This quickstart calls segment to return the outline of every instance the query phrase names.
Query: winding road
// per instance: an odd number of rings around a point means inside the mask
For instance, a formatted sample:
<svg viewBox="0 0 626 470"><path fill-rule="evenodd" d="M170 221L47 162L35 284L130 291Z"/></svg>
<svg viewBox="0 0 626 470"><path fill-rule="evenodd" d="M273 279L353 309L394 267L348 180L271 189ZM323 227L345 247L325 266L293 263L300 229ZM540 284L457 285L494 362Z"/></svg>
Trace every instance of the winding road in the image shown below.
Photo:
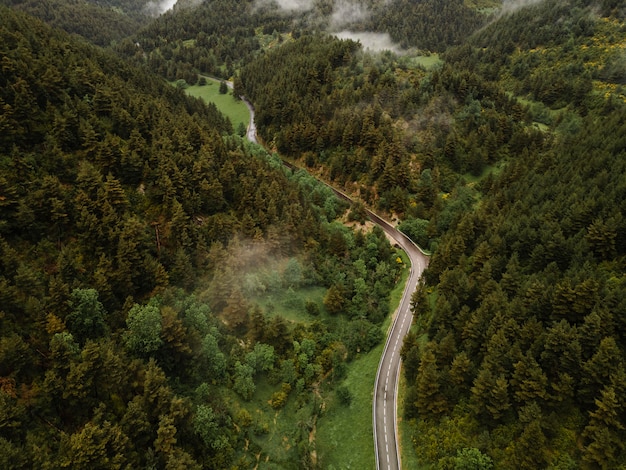
<svg viewBox="0 0 626 470"><path fill-rule="evenodd" d="M402 468L398 442L397 425L397 406L398 384L401 363L400 350L404 336L408 333L412 320L412 315L410 307L411 297L417 286L423 271L428 264L429 259L408 237L398 230L390 223L371 211L367 210L368 217L385 231L407 254L411 263L411 269L400 304L395 314L379 365L375 381L373 401L373 432L374 436L377 470L393 470ZM247 130L247 139L258 144L254 119L254 107L244 96L240 97L250 110L250 123ZM330 186L339 197L351 201L350 196ZM285 162L288 166L294 168L291 164Z"/></svg>
<svg viewBox="0 0 626 470"><path fill-rule="evenodd" d="M422 273L428 263L428 257L407 237L386 221L371 212L369 217L389 234L407 254L411 261L411 269L402 298L395 315L379 365L374 387L373 410L373 427L376 455L376 470L386 469L393 470L402 468L398 442L397 425L397 399L401 360L400 353L404 336L408 333L412 320L412 314L410 306L412 293L415 291Z"/></svg>

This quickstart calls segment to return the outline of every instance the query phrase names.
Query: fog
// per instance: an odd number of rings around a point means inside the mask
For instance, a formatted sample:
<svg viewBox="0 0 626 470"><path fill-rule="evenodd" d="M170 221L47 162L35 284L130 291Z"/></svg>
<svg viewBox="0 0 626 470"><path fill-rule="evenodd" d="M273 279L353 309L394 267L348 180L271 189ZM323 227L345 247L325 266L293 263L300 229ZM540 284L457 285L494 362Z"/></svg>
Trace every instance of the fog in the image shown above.
<svg viewBox="0 0 626 470"><path fill-rule="evenodd" d="M330 19L330 27L335 30L341 29L344 27L353 23L359 23L365 21L369 17L370 13L368 9L356 3L343 0L339 0L334 3L333 12Z"/></svg>
<svg viewBox="0 0 626 470"><path fill-rule="evenodd" d="M313 9L314 4L314 0L257 0L256 4L259 6L277 5L280 9L289 12L308 11Z"/></svg>
<svg viewBox="0 0 626 470"><path fill-rule="evenodd" d="M502 4L501 13L506 14L511 13L525 7L536 4L540 3L545 0L503 0Z"/></svg>
<svg viewBox="0 0 626 470"><path fill-rule="evenodd" d="M358 32L342 31L334 34L341 39L349 39L360 42L364 50L368 50L374 52L378 52L386 50L396 53L401 53L400 48L391 40L390 36L386 33Z"/></svg>
<svg viewBox="0 0 626 470"><path fill-rule="evenodd" d="M160 1L149 1L146 5L146 9L151 15L157 16L164 13L169 10L173 8L177 1L178 0L162 0Z"/></svg>

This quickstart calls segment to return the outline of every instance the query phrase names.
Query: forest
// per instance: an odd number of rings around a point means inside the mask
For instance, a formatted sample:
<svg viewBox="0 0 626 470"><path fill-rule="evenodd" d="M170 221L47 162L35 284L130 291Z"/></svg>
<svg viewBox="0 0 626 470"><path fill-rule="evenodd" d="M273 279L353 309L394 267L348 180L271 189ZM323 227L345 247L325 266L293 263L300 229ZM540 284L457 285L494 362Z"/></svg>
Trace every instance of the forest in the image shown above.
<svg viewBox="0 0 626 470"><path fill-rule="evenodd" d="M24 15L3 8L2 39L1 226L0 448L2 468L198 468L249 467L264 451L242 444L252 436L267 433L265 425L231 403L249 400L262 376L277 390L271 406L279 410L291 394L303 410L302 434L294 433L289 462L309 460L307 420L317 412L310 389L322 380L341 380L345 362L383 340L379 325L388 313L388 295L403 267L382 231L353 231L335 220L347 210L330 191L302 172L293 174L265 152L242 141L219 112L150 74L131 66L112 53L91 47ZM305 302L294 293L287 300L308 313L310 323L298 326L250 301L259 292L292 291L315 285L326 293L317 300ZM250 269L249 265L270 266L271 270Z"/></svg>
<svg viewBox="0 0 626 470"><path fill-rule="evenodd" d="M433 256L419 289L413 294L414 325L402 348L405 399L399 414L408 427L413 448L404 448L419 468L613 469L626 462L626 287L625 283L626 183L626 11L619 1L502 2L479 0L365 2L338 26L333 1L318 0L304 10L282 10L270 2L182 1L173 10L153 19L139 2L47 3L14 1L0 8L0 332L0 465L4 468L326 468L331 462L311 437L327 406L350 406L351 391L341 384L353 362L383 342L391 292L406 271L401 256L378 229L365 229L362 207L382 213ZM244 142L214 106L189 97L168 82L195 84L205 75L234 80L234 96L244 95L254 104L261 147ZM366 52L359 41L332 36L339 28L388 34L402 52ZM272 413L296 417L279 451L272 450ZM349 208L308 173L339 187L358 201ZM250 405L260 395L266 397L266 415L258 415ZM280 157L307 169L295 172L282 167ZM115 29L103 27L118 14Z"/></svg>
<svg viewBox="0 0 626 470"><path fill-rule="evenodd" d="M94 44L101 46L109 46L131 35L138 29L148 24L153 15L149 7L151 2L147 0L48 0L44 2L33 0L1 0L0 4L18 9L38 18L53 26L82 37Z"/></svg>

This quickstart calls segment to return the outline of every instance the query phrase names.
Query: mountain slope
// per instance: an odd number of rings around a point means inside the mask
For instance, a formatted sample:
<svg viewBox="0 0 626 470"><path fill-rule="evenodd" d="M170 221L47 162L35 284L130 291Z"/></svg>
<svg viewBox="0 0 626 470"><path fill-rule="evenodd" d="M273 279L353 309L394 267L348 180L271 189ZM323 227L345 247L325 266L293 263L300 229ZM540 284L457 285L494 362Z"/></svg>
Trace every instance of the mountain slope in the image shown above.
<svg viewBox="0 0 626 470"><path fill-rule="evenodd" d="M93 43L102 46L108 46L132 34L152 19L151 13L148 8L150 2L144 0L106 1L72 0L50 0L43 2L28 0L2 0L0 3L26 12L53 26L81 36Z"/></svg>
<svg viewBox="0 0 626 470"><path fill-rule="evenodd" d="M0 468L204 468L253 467L259 459L278 465L318 463L309 427L322 411L319 399L337 407L334 389L345 377L346 363L376 346L384 336L380 326L389 312L389 294L405 266L381 230L353 231L337 220L347 209L329 189L302 172L293 174L263 150L233 135L232 126L216 109L190 97L153 74L134 67L112 54L16 11L0 8L0 379ZM281 435L279 446L267 445L269 435Z"/></svg>
<svg viewBox="0 0 626 470"><path fill-rule="evenodd" d="M427 284L416 294L419 331L405 343L403 352L410 389L405 413L415 422L415 447L422 461L454 466L479 458L487 467L504 468L617 468L624 460L626 409L621 399L626 391L624 324L626 320L625 252L624 248L626 177L624 136L626 112L622 86L602 72L619 51L613 46L624 42L623 22L608 9L603 16L580 2L543 3L502 18L448 56L456 66L471 69L505 85L517 87L519 77L509 73L519 61L528 60L528 76L539 76L552 70L576 70L587 49L594 47L605 51L570 75L558 74L563 84L576 88L575 80L588 81L579 94L559 90L553 97L526 89L552 120L557 129L544 149L528 147L515 156L499 176L491 180L481 201L442 240L426 275ZM555 13L560 18L558 35L551 30ZM545 79L536 85L547 86L555 82ZM603 36L610 27L613 39Z"/></svg>

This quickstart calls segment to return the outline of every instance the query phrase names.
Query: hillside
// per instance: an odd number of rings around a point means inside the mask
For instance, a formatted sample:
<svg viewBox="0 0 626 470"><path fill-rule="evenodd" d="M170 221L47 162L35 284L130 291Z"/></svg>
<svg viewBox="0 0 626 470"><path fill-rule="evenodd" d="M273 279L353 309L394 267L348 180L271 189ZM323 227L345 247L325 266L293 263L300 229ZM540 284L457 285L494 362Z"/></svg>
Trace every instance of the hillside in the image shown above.
<svg viewBox="0 0 626 470"><path fill-rule="evenodd" d="M48 0L44 2L32 0L2 0L0 3L13 8L18 9L38 18L52 26L83 37L90 42L102 46L109 46L134 33L141 27L147 24L157 12L155 8L156 3L145 0Z"/></svg>
<svg viewBox="0 0 626 470"><path fill-rule="evenodd" d="M307 437L321 409L318 400L328 400L345 375L346 363L377 345L383 339L380 324L388 314L389 294L404 267L381 230L353 231L335 220L346 211L330 191L302 173L293 174L260 148L244 143L221 114L148 72L135 68L111 53L92 47L21 13L0 8L0 53L3 66L0 84L0 468L224 468L235 464L249 469L258 458L284 463L312 461L316 445ZM278 433L271 417L288 404L286 415L292 424L285 445L274 449L264 444L267 433Z"/></svg>
<svg viewBox="0 0 626 470"><path fill-rule="evenodd" d="M129 9L114 31L101 28L124 3L110 1L88 39L113 48L97 49L19 13L1 8L0 158L0 466L5 468L114 466L180 468L322 468L333 459L316 451L316 425L322 415L346 416L353 396L343 381L351 364L380 343L391 290L406 268L380 230L350 230L345 222L359 222L364 204L387 216L434 256L412 301L416 320L402 351L407 390L402 417L410 430L416 464L428 468L622 468L626 441L626 239L626 10L618 0L504 1L282 1L184 0L173 10L145 24ZM216 108L190 98L162 79L195 85L200 73L234 80L235 90L255 103L258 133L267 147L360 199L349 210L304 172L290 173L262 148L244 143ZM367 37L393 45L389 51L368 50Z"/></svg>
<svg viewBox="0 0 626 470"><path fill-rule="evenodd" d="M625 148L623 139L626 108L621 73L614 73L623 59L625 34L622 12L607 4L601 11L582 2L543 3L506 15L445 56L452 66L475 73L528 100L533 118L543 123L551 143L540 148L527 146L512 156L502 173L485 184L485 194L473 211L460 218L454 230L447 232L433 257L422 289L415 295L418 329L404 344L406 376L411 385L405 411L415 424L414 444L421 462L454 467L469 461L481 462L481 468L618 468L624 461L626 411L622 399L626 387L624 363L626 348L624 333L626 289L624 283Z"/></svg>

